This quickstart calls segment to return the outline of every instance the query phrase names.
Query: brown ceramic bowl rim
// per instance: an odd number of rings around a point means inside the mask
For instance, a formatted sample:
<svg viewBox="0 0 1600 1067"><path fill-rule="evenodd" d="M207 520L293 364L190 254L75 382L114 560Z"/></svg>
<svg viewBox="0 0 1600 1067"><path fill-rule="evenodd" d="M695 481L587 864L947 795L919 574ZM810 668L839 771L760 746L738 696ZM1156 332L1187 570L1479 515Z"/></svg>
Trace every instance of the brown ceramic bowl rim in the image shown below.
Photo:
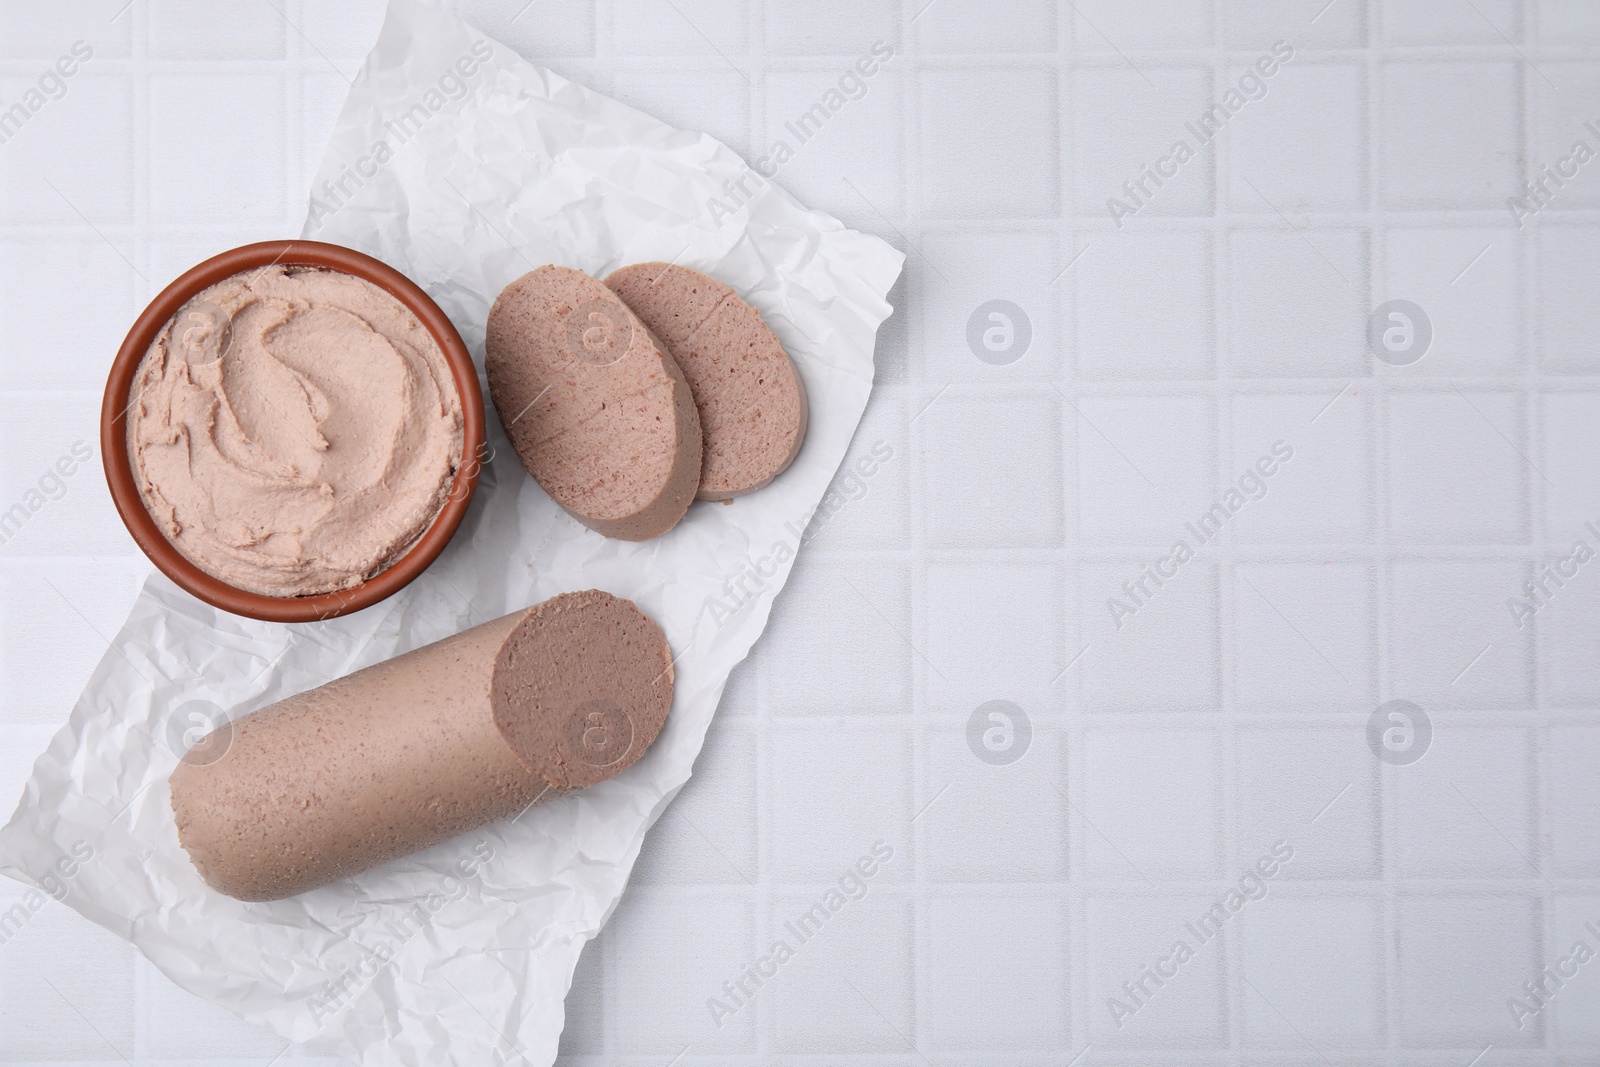
<svg viewBox="0 0 1600 1067"><path fill-rule="evenodd" d="M190 269L165 288L135 321L112 364L103 400L100 435L103 463L113 501L131 536L159 570L183 589L210 605L238 615L273 622L305 622L329 619L364 609L394 594L421 574L441 552L462 522L478 482L485 431L483 402L477 372L467 348L449 318L419 286L385 263L349 248L307 240L281 240L251 244L222 253ZM186 302L210 286L237 274L274 265L303 266L341 272L365 279L390 293L415 315L440 346L451 369L463 412L463 452L448 499L421 538L387 569L350 589L304 597L276 597L239 589L201 570L169 542L143 503L128 451L127 426L131 387L138 368L154 339Z"/></svg>

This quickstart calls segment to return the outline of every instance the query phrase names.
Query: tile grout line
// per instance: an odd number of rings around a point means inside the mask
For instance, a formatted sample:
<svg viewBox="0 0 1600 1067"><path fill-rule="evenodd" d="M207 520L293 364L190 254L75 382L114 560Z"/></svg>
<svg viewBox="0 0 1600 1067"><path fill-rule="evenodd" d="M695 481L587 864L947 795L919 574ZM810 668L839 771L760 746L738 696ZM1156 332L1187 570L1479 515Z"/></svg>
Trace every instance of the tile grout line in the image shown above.
<svg viewBox="0 0 1600 1067"><path fill-rule="evenodd" d="M1068 1026L1074 1046L1087 1041L1092 1031L1093 996L1090 984L1092 972L1089 956L1087 874L1087 832L1079 813L1087 804L1083 789L1086 762L1087 724L1083 715L1083 674L1069 672L1062 680L1063 729L1061 763L1067 777L1061 788L1067 804L1061 811L1066 858L1066 904L1069 996ZM1082 255L1075 208L1082 198L1074 155L1076 43L1078 28L1074 9L1056 4L1059 79L1056 124L1060 141L1057 157L1060 216L1052 230L1053 266L1060 289L1049 293L1061 352L1054 378L1069 394L1078 392L1080 329L1077 311L1082 279L1069 268ZM1063 619L1062 634L1071 648L1082 648L1085 640L1081 574L1075 551L1082 540L1082 515L1078 500L1083 477L1077 414L1053 397L1058 414L1063 544L1058 554L1066 593L1063 603L1078 606Z"/></svg>
<svg viewBox="0 0 1600 1067"><path fill-rule="evenodd" d="M149 54L150 48L149 3L136 3L121 17L128 20L134 121L132 162L134 186L132 232L136 234L133 255L144 277L132 283L140 307L157 294L160 282L154 270L154 250L148 234L151 220L151 162L150 154L151 106ZM141 1065L149 1062L151 1022L155 1010L152 984L147 967L136 967L133 986L134 1060ZM101 451L97 440L92 443L96 456Z"/></svg>
<svg viewBox="0 0 1600 1067"><path fill-rule="evenodd" d="M1538 306L1538 261L1534 243L1539 230L1536 226L1531 234L1519 228L1512 236L1520 276L1517 287L1517 337L1521 351L1516 368L1524 378L1521 409L1525 455L1538 459L1540 471L1548 465L1536 416L1543 412L1544 383L1537 378L1541 363L1535 312ZM1531 778L1527 834L1537 861L1536 871L1546 882L1536 888L1539 914L1535 922L1535 965L1544 965L1555 942L1556 892L1548 877L1549 857L1542 831L1543 818L1552 808L1545 805L1544 765L1549 727L1524 731L1532 743L1525 766ZM1518 60L1518 107L1517 180L1527 180L1533 166L1532 146L1537 125L1535 95L1529 61ZM1538 543L1546 525L1550 488L1545 478L1534 478L1524 464L1517 469L1525 489L1523 501L1525 533L1530 543ZM1534 618L1525 653L1529 661L1529 692L1532 708L1544 707L1544 660L1541 654L1543 628ZM1545 1062L1551 1062L1551 1020L1542 1014L1539 1020L1539 1046L1545 1050ZM1517 4L1519 37L1526 43L1532 0ZM1531 578L1537 566L1536 554L1532 554L1526 570Z"/></svg>
<svg viewBox="0 0 1600 1067"><path fill-rule="evenodd" d="M1369 364L1372 384L1369 389L1366 435L1370 527L1374 544L1380 548L1382 561L1376 570L1378 639L1372 649L1374 671L1380 699L1390 698L1388 650L1392 626L1394 557L1390 540L1390 514L1389 467L1384 461L1389 403L1380 371ZM1375 793L1378 861L1382 882L1380 889L1380 959L1384 975L1385 993L1382 1010L1385 1062L1394 1066L1400 1043L1392 991L1400 987L1395 850L1396 835L1395 790L1388 764L1379 763L1376 770ZM1382 63L1369 33L1369 50L1364 66L1365 95L1364 144L1367 207L1374 222L1379 217L1381 177L1376 140L1381 129ZM1382 269L1372 268L1369 281L1376 288L1387 275L1387 262ZM1372 256L1387 255L1387 242L1375 235Z"/></svg>

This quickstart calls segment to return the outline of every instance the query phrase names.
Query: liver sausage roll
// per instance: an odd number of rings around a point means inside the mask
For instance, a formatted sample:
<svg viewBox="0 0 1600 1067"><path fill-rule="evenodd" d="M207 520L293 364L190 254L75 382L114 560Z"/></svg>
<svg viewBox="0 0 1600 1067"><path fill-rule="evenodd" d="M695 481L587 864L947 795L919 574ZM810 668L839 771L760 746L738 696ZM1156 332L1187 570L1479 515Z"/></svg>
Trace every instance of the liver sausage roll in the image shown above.
<svg viewBox="0 0 1600 1067"><path fill-rule="evenodd" d="M592 590L561 596L349 675L227 723L192 747L169 780L179 838L203 879L217 891L244 901L272 900L311 890L525 810L538 800L607 780L636 761L660 732L672 701L674 677L670 650L660 627L626 600Z"/></svg>

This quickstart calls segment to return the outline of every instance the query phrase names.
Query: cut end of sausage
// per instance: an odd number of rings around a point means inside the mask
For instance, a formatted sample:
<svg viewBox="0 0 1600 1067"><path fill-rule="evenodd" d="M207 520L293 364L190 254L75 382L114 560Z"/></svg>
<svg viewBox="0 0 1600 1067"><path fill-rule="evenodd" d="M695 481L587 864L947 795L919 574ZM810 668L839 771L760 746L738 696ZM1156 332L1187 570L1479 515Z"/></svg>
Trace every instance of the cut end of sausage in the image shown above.
<svg viewBox="0 0 1600 1067"><path fill-rule="evenodd" d="M492 692L495 721L507 743L529 770L557 789L579 789L610 779L638 760L660 732L672 703L674 684L673 659L662 629L629 601L595 590L557 596L531 610L518 624L501 649L495 665Z"/></svg>
<svg viewBox="0 0 1600 1067"><path fill-rule="evenodd" d="M487 321L486 366L492 402L523 465L557 503L585 525L608 537L638 541L666 533L683 517L701 482L702 430L690 387L668 350L610 289L582 271L545 265L515 281L498 296Z"/></svg>
<svg viewBox="0 0 1600 1067"><path fill-rule="evenodd" d="M605 282L667 347L688 380L699 415L705 445L697 497L703 500L729 500L767 485L792 463L803 442L808 416L805 387L792 361L760 314L727 286L711 276L681 266L656 262L626 266L608 276Z"/></svg>

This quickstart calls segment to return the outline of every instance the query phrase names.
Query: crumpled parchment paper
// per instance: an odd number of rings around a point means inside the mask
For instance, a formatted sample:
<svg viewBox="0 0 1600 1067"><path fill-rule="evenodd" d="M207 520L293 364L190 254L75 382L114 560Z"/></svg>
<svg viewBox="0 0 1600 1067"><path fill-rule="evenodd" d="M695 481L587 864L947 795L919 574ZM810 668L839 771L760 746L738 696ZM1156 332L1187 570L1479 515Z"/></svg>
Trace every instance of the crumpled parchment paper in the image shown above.
<svg viewBox="0 0 1600 1067"><path fill-rule="evenodd" d="M129 940L177 984L315 1050L369 1064L481 1064L553 1061L575 962L617 904L646 832L688 778L729 673L759 637L812 514L844 456L872 388L874 337L904 258L895 249L802 206L709 136L678 130L535 66L450 15L411 0L393 0L378 42L353 86L314 186L305 236L362 249L421 283L452 318L481 363L484 323L495 294L523 272L550 261L602 275L626 263L667 259L717 275L757 307L797 361L812 403L810 432L795 465L767 489L726 506L699 502L671 534L639 545L607 540L573 522L525 475L490 409L490 455L469 518L434 567L398 596L356 615L315 625L275 625L234 617L200 604L159 575L151 577L61 730L36 764L16 814L0 833L0 868ZM241 904L205 888L177 841L166 780L182 752L210 725L564 591L593 587L632 599L664 627L677 659L676 699L664 732L643 759L614 780L340 884L277 903Z"/></svg>

